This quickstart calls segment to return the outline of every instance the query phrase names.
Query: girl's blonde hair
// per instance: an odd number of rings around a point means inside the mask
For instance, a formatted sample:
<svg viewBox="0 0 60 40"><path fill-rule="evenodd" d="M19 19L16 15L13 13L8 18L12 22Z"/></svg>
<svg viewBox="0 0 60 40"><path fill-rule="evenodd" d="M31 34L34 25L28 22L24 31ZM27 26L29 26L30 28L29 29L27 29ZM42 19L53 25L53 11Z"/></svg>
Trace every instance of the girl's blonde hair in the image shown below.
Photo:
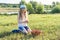
<svg viewBox="0 0 60 40"><path fill-rule="evenodd" d="M23 13L27 13L27 10L26 5L20 5L19 16L20 17L22 17L22 12L21 14L22 10L23 8L25 12ZM26 14L25 15L26 17Z"/></svg>
<svg viewBox="0 0 60 40"><path fill-rule="evenodd" d="M19 12L20 17L22 17L22 13L21 10L22 12L21 8ZM26 11L24 13L28 12L27 11L27 9L23 10Z"/></svg>

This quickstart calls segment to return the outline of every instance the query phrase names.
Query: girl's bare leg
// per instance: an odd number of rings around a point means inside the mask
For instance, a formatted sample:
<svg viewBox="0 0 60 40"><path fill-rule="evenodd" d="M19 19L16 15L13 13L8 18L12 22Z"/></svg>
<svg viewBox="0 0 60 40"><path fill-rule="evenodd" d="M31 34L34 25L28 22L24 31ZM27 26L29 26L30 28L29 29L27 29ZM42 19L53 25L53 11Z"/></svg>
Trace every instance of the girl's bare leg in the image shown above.
<svg viewBox="0 0 60 40"><path fill-rule="evenodd" d="M30 27L27 31L30 35L32 30L31 31Z"/></svg>

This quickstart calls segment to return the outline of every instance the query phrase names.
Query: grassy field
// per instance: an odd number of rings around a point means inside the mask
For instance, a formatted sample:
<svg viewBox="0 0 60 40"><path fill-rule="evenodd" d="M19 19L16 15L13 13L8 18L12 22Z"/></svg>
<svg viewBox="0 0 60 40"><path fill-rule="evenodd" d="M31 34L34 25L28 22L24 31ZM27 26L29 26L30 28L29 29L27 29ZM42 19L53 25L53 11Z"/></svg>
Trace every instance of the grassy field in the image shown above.
<svg viewBox="0 0 60 40"><path fill-rule="evenodd" d="M12 33L11 31L15 29L18 29L17 24L17 15L8 15L10 16L4 15L0 15L0 40L60 40L60 14L32 14L30 15L29 16L29 23L28 24L31 29L38 29L43 31L43 33L41 33L41 35L35 37L29 36L31 35L26 35L26 36L21 33Z"/></svg>

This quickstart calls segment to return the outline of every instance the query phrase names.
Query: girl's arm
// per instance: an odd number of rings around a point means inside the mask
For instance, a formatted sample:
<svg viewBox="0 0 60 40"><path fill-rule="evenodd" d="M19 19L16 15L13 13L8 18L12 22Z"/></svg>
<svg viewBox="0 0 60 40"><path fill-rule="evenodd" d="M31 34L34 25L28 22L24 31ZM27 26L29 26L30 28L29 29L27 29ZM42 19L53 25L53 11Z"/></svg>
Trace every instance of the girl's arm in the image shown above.
<svg viewBox="0 0 60 40"><path fill-rule="evenodd" d="M26 14L26 21L28 24L28 11Z"/></svg>

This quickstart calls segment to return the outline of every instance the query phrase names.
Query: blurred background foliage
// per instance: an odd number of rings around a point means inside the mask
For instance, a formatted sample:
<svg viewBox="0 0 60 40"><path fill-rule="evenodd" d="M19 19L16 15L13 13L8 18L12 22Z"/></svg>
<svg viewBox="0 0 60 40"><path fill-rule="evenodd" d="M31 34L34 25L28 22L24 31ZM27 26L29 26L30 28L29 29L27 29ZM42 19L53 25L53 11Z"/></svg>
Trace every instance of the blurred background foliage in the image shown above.
<svg viewBox="0 0 60 40"><path fill-rule="evenodd" d="M18 8L19 10L20 5L23 4L25 4L27 7L28 12L31 14L42 14L55 13L60 13L60 2L52 2L52 5L44 5L40 3L42 2L38 3L35 1L31 1L28 3L27 3L23 0L20 2L20 4L12 4L0 3L0 8L10 8L8 9L13 8Z"/></svg>

